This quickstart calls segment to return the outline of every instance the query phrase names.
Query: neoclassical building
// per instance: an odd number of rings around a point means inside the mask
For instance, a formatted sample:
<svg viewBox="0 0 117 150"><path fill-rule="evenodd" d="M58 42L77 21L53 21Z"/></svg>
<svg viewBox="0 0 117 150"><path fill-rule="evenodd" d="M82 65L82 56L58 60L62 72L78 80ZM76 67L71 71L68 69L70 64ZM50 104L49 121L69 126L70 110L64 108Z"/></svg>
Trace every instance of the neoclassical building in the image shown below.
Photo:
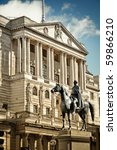
<svg viewBox="0 0 117 150"><path fill-rule="evenodd" d="M94 76L88 71L86 61L86 57L88 53L84 45L77 41L73 35L66 29L62 23L58 22L38 23L24 16L17 18L11 20L3 16L0 16L0 132L3 131L4 133L3 137L0 137L4 139L4 150L19 150L24 147L28 147L32 150L51 150L50 143L53 136L57 136L62 124L60 105L61 100L59 95L52 95L50 91L56 84L56 83L60 83L66 89L69 94L71 93L71 88L73 85L73 81L77 80L79 85L83 100L87 99L93 103L95 110L95 120L94 125L91 120L90 114L88 115L87 120L90 132L95 134L95 129L99 128L99 76ZM80 119L76 114L71 115L72 125L72 129L77 131L80 127L82 123ZM96 141L95 140L96 137L92 134L94 138L93 144L95 145ZM66 121L66 128L67 126L67 119Z"/></svg>

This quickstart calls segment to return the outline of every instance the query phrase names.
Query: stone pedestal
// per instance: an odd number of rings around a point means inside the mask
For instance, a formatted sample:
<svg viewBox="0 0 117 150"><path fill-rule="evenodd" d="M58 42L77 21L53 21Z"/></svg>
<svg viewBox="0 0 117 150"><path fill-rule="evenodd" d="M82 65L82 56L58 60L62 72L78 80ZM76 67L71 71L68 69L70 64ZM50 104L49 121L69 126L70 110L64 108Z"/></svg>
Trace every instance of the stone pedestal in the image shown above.
<svg viewBox="0 0 117 150"><path fill-rule="evenodd" d="M65 131L60 131L58 136L57 137L57 142L58 140L57 145L58 149L56 150L90 150L90 140L91 134L90 132L82 131L73 130L69 131L67 130L63 130Z"/></svg>

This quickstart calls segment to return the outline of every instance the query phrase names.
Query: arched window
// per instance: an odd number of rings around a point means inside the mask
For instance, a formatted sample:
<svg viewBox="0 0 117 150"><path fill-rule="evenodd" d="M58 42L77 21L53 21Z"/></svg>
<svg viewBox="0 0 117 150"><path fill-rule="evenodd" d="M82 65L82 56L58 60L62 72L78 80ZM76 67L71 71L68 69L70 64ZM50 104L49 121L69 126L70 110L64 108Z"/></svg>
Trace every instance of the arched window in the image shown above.
<svg viewBox="0 0 117 150"><path fill-rule="evenodd" d="M37 88L35 87L33 87L33 95L37 95Z"/></svg>
<svg viewBox="0 0 117 150"><path fill-rule="evenodd" d="M49 91L47 89L45 92L45 98L49 98Z"/></svg>

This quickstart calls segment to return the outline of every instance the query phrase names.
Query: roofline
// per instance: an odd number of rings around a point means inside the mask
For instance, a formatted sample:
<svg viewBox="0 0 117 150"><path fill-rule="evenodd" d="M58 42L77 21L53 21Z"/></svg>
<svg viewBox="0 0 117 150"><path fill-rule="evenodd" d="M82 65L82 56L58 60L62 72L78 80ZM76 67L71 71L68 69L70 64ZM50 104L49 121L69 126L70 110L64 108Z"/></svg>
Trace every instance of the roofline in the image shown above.
<svg viewBox="0 0 117 150"><path fill-rule="evenodd" d="M87 55L89 53L86 51L81 51L71 46L66 44L67 43L63 43L51 37L44 34L40 32L30 28L26 26L23 27L33 31L34 32L39 34L45 37L55 41L55 42L59 42L58 43L73 49L77 52L83 53L83 54ZM81 46L81 48L82 48L82 47Z"/></svg>
<svg viewBox="0 0 117 150"><path fill-rule="evenodd" d="M9 20L10 22L10 19L2 15L0 15L0 17L4 17L2 18Z"/></svg>
<svg viewBox="0 0 117 150"><path fill-rule="evenodd" d="M65 29L65 26L60 22L49 22L47 23L43 22L45 23L32 24L27 26L27 27L31 27L34 26L32 27L40 26L44 26L48 25L51 26L49 25L61 24L61 25L66 32L67 34L68 32L67 36L69 34L73 39L76 45L77 44L82 50L83 48L83 52L84 50L88 55L88 50L87 52L86 48L84 48L78 40L73 36L69 30L68 31L66 27Z"/></svg>
<svg viewBox="0 0 117 150"><path fill-rule="evenodd" d="M18 30L19 30L23 28L27 29L28 30L32 31L38 35L40 35L47 38L47 39L51 39L51 40L60 44L68 47L68 48L72 48L73 49L77 52L84 54L85 54L85 57L88 53L85 51L81 51L71 46L61 42L57 40L55 40L55 39L40 32L28 27L29 26L24 25L23 26L17 29L14 29L11 31L15 30L13 31Z"/></svg>
<svg viewBox="0 0 117 150"><path fill-rule="evenodd" d="M9 20L11 21L18 20L16 19L24 18L28 19L36 24L39 24L37 22L33 20L26 16L19 16L21 17L17 17Z"/></svg>

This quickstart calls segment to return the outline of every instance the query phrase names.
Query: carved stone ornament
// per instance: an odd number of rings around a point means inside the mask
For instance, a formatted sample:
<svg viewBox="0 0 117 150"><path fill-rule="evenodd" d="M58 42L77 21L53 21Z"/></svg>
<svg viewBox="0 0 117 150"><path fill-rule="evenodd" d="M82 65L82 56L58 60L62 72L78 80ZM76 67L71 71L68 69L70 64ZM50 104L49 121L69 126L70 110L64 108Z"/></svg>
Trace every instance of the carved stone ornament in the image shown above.
<svg viewBox="0 0 117 150"><path fill-rule="evenodd" d="M72 46L72 41L69 37L67 40L68 45Z"/></svg>
<svg viewBox="0 0 117 150"><path fill-rule="evenodd" d="M43 31L47 36L48 34L48 28L46 27L44 27Z"/></svg>
<svg viewBox="0 0 117 150"><path fill-rule="evenodd" d="M31 88L30 83L27 83L26 92L26 98L27 102L31 102Z"/></svg>
<svg viewBox="0 0 117 150"><path fill-rule="evenodd" d="M54 36L55 34L55 39L61 39L62 41L62 29L60 24L56 24L58 25L55 25L55 31Z"/></svg>

